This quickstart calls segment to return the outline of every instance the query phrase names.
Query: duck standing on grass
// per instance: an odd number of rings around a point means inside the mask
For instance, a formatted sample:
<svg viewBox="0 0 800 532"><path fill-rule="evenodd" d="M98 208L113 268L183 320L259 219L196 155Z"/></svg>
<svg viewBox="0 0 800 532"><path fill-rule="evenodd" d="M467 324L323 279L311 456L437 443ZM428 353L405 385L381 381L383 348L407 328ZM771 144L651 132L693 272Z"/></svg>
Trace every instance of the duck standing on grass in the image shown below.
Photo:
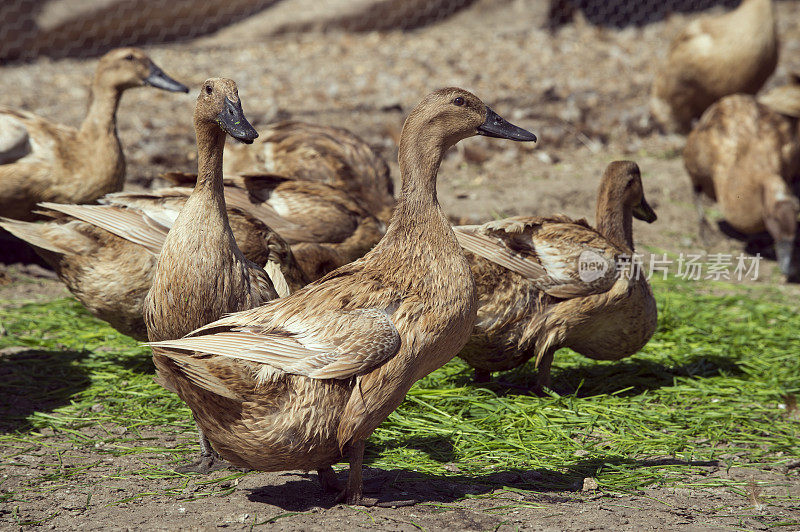
<svg viewBox="0 0 800 532"><path fill-rule="evenodd" d="M125 158L117 135L116 114L122 93L127 89L144 86L150 86L170 91L188 92L188 88L165 74L142 50L135 48L123 48L110 51L99 60L92 85L90 107L79 130L50 122L31 113L0 107L0 215L21 220L32 220L37 218L33 211L37 203L45 201L60 203L89 203L107 193L122 190L125 174Z"/></svg>
<svg viewBox="0 0 800 532"><path fill-rule="evenodd" d="M191 331L215 320L228 313L252 308L276 298L277 293L269 277L261 267L245 258L237 245L229 222L223 188L222 165L226 133L241 142L250 143L259 135L245 118L236 85L231 79L211 78L203 83L195 106L194 119L198 151L198 174L196 186L186 202L164 241L150 288L144 302L144 317L149 340L154 341L180 338ZM169 390L178 391L181 383L176 381L181 372L173 361L154 352L157 379ZM200 426L201 459L198 463L184 467L183 471L207 472L216 467L217 457L204 434Z"/></svg>
<svg viewBox="0 0 800 532"><path fill-rule="evenodd" d="M602 360L617 360L633 354L643 347L655 332L657 321L656 304L647 280L635 264L626 267L633 255L632 216L652 224L657 218L645 199L638 165L629 161L616 161L607 167L601 182L596 210L596 230L582 220L574 220L562 215L547 217L515 217L475 226L457 226L454 232L467 254L477 287L479 306L475 329L459 356L474 368L477 383L489 381L490 372L513 369L535 356L538 370L535 392L540 393L550 385L550 367L556 350L568 347L587 357Z"/></svg>
<svg viewBox="0 0 800 532"><path fill-rule="evenodd" d="M428 95L407 117L398 146L402 186L400 197L384 239L361 259L340 268L286 298L218 320L181 339L151 343L155 353L171 362L158 365L193 411L199 425L221 455L237 465L268 471L317 469L324 489L339 489L332 465L348 455L351 468L346 487L339 498L350 504L363 504L361 472L365 441L375 429L401 402L414 382L446 363L461 349L472 328L476 311L475 288L468 264L436 197L436 177L444 152L461 140L478 134L521 141L536 140L534 135L503 120L471 93L459 88L445 88Z"/></svg>

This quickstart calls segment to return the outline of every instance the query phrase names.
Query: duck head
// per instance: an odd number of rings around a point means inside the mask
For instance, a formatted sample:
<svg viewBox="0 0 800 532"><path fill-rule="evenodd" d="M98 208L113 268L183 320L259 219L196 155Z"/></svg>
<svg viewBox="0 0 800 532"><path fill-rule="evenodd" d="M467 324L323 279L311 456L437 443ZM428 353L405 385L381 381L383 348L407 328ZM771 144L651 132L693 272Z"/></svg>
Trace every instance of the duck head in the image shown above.
<svg viewBox="0 0 800 532"><path fill-rule="evenodd" d="M174 92L188 92L188 87L173 79L163 72L149 57L145 52L137 48L119 48L109 52L100 59L95 76L95 82L104 85L113 87L120 91L130 88L148 86Z"/></svg>
<svg viewBox="0 0 800 532"><path fill-rule="evenodd" d="M236 83L230 79L222 78L210 78L201 85L195 109L194 120L196 125L204 124L215 124L226 133L235 139L246 144L251 144L259 135L245 117L239 97Z"/></svg>
<svg viewBox="0 0 800 532"><path fill-rule="evenodd" d="M634 218L650 223L657 221L657 215L646 200L641 179L640 169L636 163L631 161L614 161L608 165L603 176L599 197L607 199L607 203L621 205L625 211L629 209Z"/></svg>
<svg viewBox="0 0 800 532"><path fill-rule="evenodd" d="M477 135L521 141L536 141L536 136L532 133L508 122L483 103L477 96L463 89L451 87L438 90L428 95L409 115L404 128L413 128L422 131L424 135L432 139L442 139L445 149L454 145L460 140Z"/></svg>

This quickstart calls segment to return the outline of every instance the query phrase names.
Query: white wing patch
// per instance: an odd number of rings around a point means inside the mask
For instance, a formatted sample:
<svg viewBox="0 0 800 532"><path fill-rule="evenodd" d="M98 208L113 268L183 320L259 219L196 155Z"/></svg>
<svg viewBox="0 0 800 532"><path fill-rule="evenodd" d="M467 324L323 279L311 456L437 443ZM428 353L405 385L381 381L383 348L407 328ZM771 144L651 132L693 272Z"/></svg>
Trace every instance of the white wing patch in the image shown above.
<svg viewBox="0 0 800 532"><path fill-rule="evenodd" d="M274 154L275 148L273 142L265 142L263 146L264 159L264 165L266 172L273 173L277 173L275 162L275 158Z"/></svg>
<svg viewBox="0 0 800 532"><path fill-rule="evenodd" d="M566 257L563 250L542 241L536 241L534 245L538 258L552 280L562 282L571 282L575 275L577 268L573 261L567 262L564 260Z"/></svg>

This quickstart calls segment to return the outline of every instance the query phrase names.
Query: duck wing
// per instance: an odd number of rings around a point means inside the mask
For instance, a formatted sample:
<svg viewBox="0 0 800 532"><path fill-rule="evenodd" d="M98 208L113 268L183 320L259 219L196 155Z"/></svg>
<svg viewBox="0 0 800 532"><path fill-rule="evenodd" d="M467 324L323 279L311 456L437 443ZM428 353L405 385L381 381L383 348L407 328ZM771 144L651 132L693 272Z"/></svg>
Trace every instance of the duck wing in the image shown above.
<svg viewBox="0 0 800 532"><path fill-rule="evenodd" d="M616 260L622 252L589 226L585 220L574 220L562 215L547 217L514 217L477 226L459 226L454 228L457 239L464 249L476 255L510 270L533 282L536 287L551 296L564 299L584 296L607 291L619 277Z"/></svg>
<svg viewBox="0 0 800 532"><path fill-rule="evenodd" d="M45 202L38 205L44 208L53 211L59 212L106 230L129 241L142 246L154 254L159 254L171 225L166 225L155 218L140 210L112 205L85 205L63 204Z"/></svg>
<svg viewBox="0 0 800 532"><path fill-rule="evenodd" d="M306 237L305 228L281 215L270 202L272 193L277 186L290 179L272 174L245 174L247 175L224 176L224 189L226 205L231 208L237 208L253 215L274 230L290 243L305 241ZM160 176L164 179L178 186L160 190L151 193L152 195L163 194L189 196L196 181L196 174L180 172L171 172Z"/></svg>
<svg viewBox="0 0 800 532"><path fill-rule="evenodd" d="M387 310L372 308L345 310L315 310L311 305L291 314L282 311L282 303L292 300L292 296L261 307L230 315L195 331L185 338L151 343L154 348L159 348L159 353L177 360L188 355L173 350L194 352L204 355L216 355L264 365L258 376L262 380L275 373L301 375L316 379L345 379L368 372L399 352L401 342L400 335Z"/></svg>

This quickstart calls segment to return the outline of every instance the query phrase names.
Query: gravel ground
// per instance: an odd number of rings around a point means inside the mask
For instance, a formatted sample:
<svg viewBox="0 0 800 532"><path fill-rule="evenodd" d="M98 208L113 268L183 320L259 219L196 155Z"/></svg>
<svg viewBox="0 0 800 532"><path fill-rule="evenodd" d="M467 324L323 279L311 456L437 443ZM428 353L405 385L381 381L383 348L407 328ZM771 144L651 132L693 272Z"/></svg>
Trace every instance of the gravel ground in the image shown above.
<svg viewBox="0 0 800 532"><path fill-rule="evenodd" d="M246 114L255 125L289 117L349 128L365 138L389 160L397 180L396 141L404 116L424 94L442 86L457 85L472 90L504 117L540 135L535 147L482 138L467 140L445 160L440 171L439 197L449 214L474 223L499 215L564 213L593 219L596 188L605 164L620 158L636 160L642 169L647 197L660 217L653 225L638 223L633 227L640 251L702 253L687 179L680 156L684 138L656 134L648 117L647 102L652 75L671 38L691 17L681 15L647 27L621 30L599 29L577 21L554 34L541 30L545 2L480 0L468 9L439 24L411 32L359 33L332 32L265 36L254 19L196 41L150 48L153 58L169 74L193 87L189 96L142 89L126 93L119 110L119 130L129 163L128 188L159 186L158 174L167 170L192 170L195 158L191 119L195 88L208 76L227 76L237 81ZM765 528L752 517L760 512L747 497L723 489L655 490L613 498L582 492L543 494L532 506L509 519L482 511L495 502L471 498L443 514L434 506L362 511L341 506L318 505L317 484L298 474L246 476L230 496L185 503L165 498L162 505L129 504L88 511L75 506L47 524L52 527L189 528L223 526L237 530L286 513L272 525L278 529L323 529L335 522L348 529L373 528L396 530L459 528L466 530L529 528L542 530L615 528L624 530L671 529ZM3 68L2 104L23 108L74 126L83 118L94 61L45 60ZM800 71L800 2L780 2L776 4L783 45L779 67L769 86L784 82L789 72ZM757 472L709 466L703 475L737 475L774 481L775 489L796 497L800 491L797 476L780 471ZM52 296L56 282L39 278L23 287L0 286L0 299ZM764 261L757 283L780 286L788 298L800 295L799 287L783 285L774 263ZM426 497L438 487L403 471L401 488ZM720 234L713 236L708 252L739 254L744 245ZM53 507L53 500L32 501L28 514L45 516ZM797 507L769 508L777 520L800 516ZM451 503L465 493L450 485L451 495L427 499ZM76 460L94 460L98 457L76 455ZM477 484L475 494L490 490ZM397 472L374 472L389 477Z"/></svg>

